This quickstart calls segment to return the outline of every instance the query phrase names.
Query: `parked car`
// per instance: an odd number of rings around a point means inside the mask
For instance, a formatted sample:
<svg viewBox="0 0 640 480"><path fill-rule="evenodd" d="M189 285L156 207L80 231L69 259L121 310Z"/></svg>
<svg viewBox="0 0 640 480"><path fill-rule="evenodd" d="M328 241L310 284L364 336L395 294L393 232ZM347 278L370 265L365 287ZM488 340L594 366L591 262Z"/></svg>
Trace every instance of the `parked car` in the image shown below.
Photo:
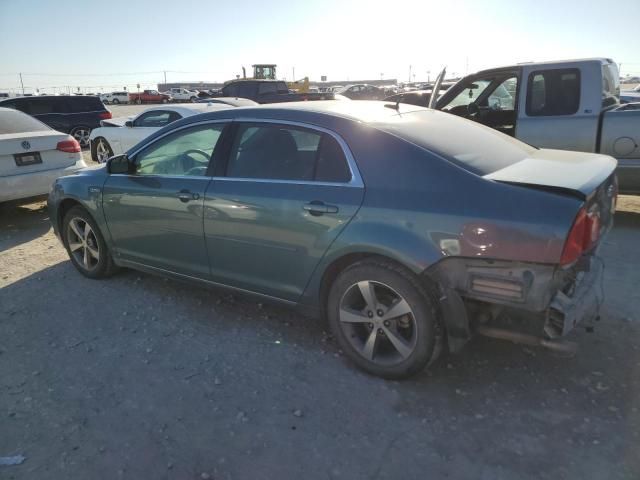
<svg viewBox="0 0 640 480"><path fill-rule="evenodd" d="M292 93L287 86L286 82L275 80L264 80L242 79L229 82L220 90L219 96L226 97L237 97L250 99L261 104L270 103L293 102L311 100L324 100L333 99L335 95L328 93Z"/></svg>
<svg viewBox="0 0 640 480"><path fill-rule="evenodd" d="M124 91L117 91L119 92L104 93L99 95L100 99L102 100L104 104L115 104L113 105L121 104L125 104L129 103L129 96L128 92Z"/></svg>
<svg viewBox="0 0 640 480"><path fill-rule="evenodd" d="M175 88L171 88L166 92L162 92L171 97L173 101L186 102L195 102L199 97L199 92L186 89L187 88Z"/></svg>
<svg viewBox="0 0 640 480"><path fill-rule="evenodd" d="M94 129L91 133L90 139L92 160L101 164L115 154L122 154L148 136L173 122L183 118L205 112L228 108L232 105L218 103L210 104L202 104L174 106L158 106L147 109L134 117L118 118L107 121L103 121L101 127Z"/></svg>
<svg viewBox="0 0 640 480"><path fill-rule="evenodd" d="M160 93L156 90L144 90L143 92L129 93L129 102L137 104L148 103L167 103L173 99L170 95Z"/></svg>
<svg viewBox="0 0 640 480"><path fill-rule="evenodd" d="M0 202L20 200L47 194L54 180L58 177L73 173L86 166L83 160L79 143L72 137L67 134L56 131L38 120L17 110L0 107Z"/></svg>
<svg viewBox="0 0 640 480"><path fill-rule="evenodd" d="M36 118L57 131L70 134L77 140L82 148L88 147L91 130L100 126L100 121L112 118L112 114L98 97L90 96L53 96L19 97L0 101L0 107L17 109Z"/></svg>
<svg viewBox="0 0 640 480"><path fill-rule="evenodd" d="M256 295L326 316L343 351L360 367L373 374L394 379L414 374L435 358L446 340L451 351L458 351L478 327L477 319L489 326L500 310L527 312L528 330L537 330L540 338L556 339L570 331L579 321L595 318L602 301L600 286L603 264L593 256L612 223L616 193L615 159L604 155L537 149L477 124L441 112L400 104L392 108L385 102L302 102L293 104L228 109L189 117L167 126L122 155L111 158L104 167L57 180L49 197L50 220L79 272L90 278L104 278L122 266Z"/></svg>
<svg viewBox="0 0 640 480"><path fill-rule="evenodd" d="M621 109L618 67L612 60L604 58L521 64L482 71L462 79L437 100L436 108L478 122L538 147L601 153L613 156L618 159L618 175L621 193L640 194L640 111L632 109Z"/></svg>
<svg viewBox="0 0 640 480"><path fill-rule="evenodd" d="M428 107L431 96L432 90L417 90L395 94L385 98L384 101L393 102L398 102L420 106L424 107ZM439 95L441 95L447 90L439 90Z"/></svg>
<svg viewBox="0 0 640 480"><path fill-rule="evenodd" d="M246 98L232 97L217 97L215 98L200 99L195 103L214 104L223 104L230 105L235 107L246 106L255 106L260 104L252 100Z"/></svg>
<svg viewBox="0 0 640 480"><path fill-rule="evenodd" d="M384 90L372 85L364 84L358 84L354 85L347 85L337 92L339 94L353 100L381 100L386 96Z"/></svg>

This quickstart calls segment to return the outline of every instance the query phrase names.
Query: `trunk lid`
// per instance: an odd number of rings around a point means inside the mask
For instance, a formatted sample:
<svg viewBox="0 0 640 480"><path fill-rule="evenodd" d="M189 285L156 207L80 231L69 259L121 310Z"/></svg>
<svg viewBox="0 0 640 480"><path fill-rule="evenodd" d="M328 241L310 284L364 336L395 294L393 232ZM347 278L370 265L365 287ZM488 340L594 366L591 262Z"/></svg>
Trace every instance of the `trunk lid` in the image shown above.
<svg viewBox="0 0 640 480"><path fill-rule="evenodd" d="M81 153L69 153L56 150L58 142L70 139L69 135L52 130L45 131L14 133L0 135L0 177L69 167L75 164L81 157ZM18 166L14 156L36 152L40 153L41 163Z"/></svg>
<svg viewBox="0 0 640 480"><path fill-rule="evenodd" d="M528 157L511 165L484 176L484 178L501 182L568 193L586 200L608 179L612 176L617 164L615 159L605 155L592 154L559 150L539 149Z"/></svg>
<svg viewBox="0 0 640 480"><path fill-rule="evenodd" d="M612 227L618 191L617 179L614 172L618 162L612 157L604 155L556 150L540 149L527 158L483 177L491 180L573 196L578 198L584 202L583 206L586 212L597 216L600 224L600 239Z"/></svg>

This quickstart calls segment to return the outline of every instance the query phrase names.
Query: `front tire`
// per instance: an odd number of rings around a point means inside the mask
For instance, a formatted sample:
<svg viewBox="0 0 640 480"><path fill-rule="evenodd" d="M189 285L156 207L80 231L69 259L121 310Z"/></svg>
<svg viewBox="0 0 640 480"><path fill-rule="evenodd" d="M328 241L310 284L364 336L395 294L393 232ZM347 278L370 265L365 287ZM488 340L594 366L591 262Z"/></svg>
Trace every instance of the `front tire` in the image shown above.
<svg viewBox="0 0 640 480"><path fill-rule="evenodd" d="M369 259L355 263L343 271L334 282L329 293L327 311L329 324L342 349L359 368L371 374L385 378L394 379L406 378L424 369L436 352L437 336L437 315L432 298L412 273L390 262L377 259Z"/></svg>
<svg viewBox="0 0 640 480"><path fill-rule="evenodd" d="M113 261L104 239L97 225L89 213L83 207L75 206L68 211L63 219L62 228L63 243L73 264L82 275L92 279L98 279L107 277L114 273L117 268Z"/></svg>
<svg viewBox="0 0 640 480"><path fill-rule="evenodd" d="M190 101L191 103L195 103L197 101L197 97L193 96L191 98L190 96Z"/></svg>
<svg viewBox="0 0 640 480"><path fill-rule="evenodd" d="M112 104L114 105L118 105L120 103L119 99L115 98L112 100Z"/></svg>
<svg viewBox="0 0 640 480"><path fill-rule="evenodd" d="M108 159L114 155L113 151L108 142L105 138L101 137L96 137L91 143L91 156L93 161L99 163L105 163Z"/></svg>

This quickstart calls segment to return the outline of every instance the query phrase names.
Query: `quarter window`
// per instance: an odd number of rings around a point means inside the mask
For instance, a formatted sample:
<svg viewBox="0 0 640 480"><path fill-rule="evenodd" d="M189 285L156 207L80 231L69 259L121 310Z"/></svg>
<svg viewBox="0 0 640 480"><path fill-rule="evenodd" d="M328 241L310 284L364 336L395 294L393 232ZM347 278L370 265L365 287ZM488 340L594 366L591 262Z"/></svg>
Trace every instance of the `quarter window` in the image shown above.
<svg viewBox="0 0 640 480"><path fill-rule="evenodd" d="M330 135L311 130L287 126L244 124L238 130L231 153L227 173L227 177L299 181L337 182L343 183L351 181L351 173L342 149L336 140Z"/></svg>
<svg viewBox="0 0 640 480"><path fill-rule="evenodd" d="M216 145L224 127L222 124L216 124L191 128L179 131L164 138L153 144L136 156L136 174L141 175L197 176L205 176Z"/></svg>
<svg viewBox="0 0 640 480"><path fill-rule="evenodd" d="M575 114L579 110L580 97L580 71L576 69L556 69L550 70L533 72L529 75L526 105L526 112L528 116L555 116Z"/></svg>

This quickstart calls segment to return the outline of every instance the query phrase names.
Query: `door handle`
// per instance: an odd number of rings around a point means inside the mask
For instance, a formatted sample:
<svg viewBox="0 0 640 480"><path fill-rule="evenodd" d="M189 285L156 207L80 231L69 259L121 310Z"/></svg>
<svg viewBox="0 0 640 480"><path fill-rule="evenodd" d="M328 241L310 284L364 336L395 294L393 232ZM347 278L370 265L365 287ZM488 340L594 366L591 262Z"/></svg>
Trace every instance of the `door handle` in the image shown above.
<svg viewBox="0 0 640 480"><path fill-rule="evenodd" d="M338 213L339 210L337 206L325 204L324 202L318 201L313 201L303 205L303 209L308 212L312 215L318 216L327 213Z"/></svg>
<svg viewBox="0 0 640 480"><path fill-rule="evenodd" d="M177 193L177 197L183 202L187 202L191 200L195 200L199 199L199 195L198 193L194 193L187 190L181 190L181 191Z"/></svg>

